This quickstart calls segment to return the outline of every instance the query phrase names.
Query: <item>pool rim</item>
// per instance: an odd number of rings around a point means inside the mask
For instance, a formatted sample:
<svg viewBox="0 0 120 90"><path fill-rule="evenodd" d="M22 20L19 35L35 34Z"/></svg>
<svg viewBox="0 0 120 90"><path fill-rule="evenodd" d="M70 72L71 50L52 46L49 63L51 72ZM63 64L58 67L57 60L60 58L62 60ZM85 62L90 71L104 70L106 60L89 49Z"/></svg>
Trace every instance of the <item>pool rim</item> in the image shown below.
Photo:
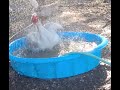
<svg viewBox="0 0 120 90"><path fill-rule="evenodd" d="M60 56L61 57L56 57L42 58L25 58L21 57L23 58L12 55L9 51L9 58L11 61L23 63L29 63L33 64L34 63L38 64L41 63L50 63L63 62L67 60L74 59L72 58L78 58L79 57L79 53L80 52L70 52ZM98 34L94 34L89 32L79 32L67 31L67 32L62 32L65 33L69 32L70 33L75 33L88 34L95 35L95 36L100 38L101 39L101 43L97 45L97 47L87 53L92 53L97 50L101 50L102 49L107 45L108 41L106 38ZM10 50L10 46L16 42L16 41L21 39L25 37L23 37L18 39L17 39L13 41L9 44L9 48ZM78 55L74 55L74 57L73 57L72 53L74 53L78 54Z"/></svg>

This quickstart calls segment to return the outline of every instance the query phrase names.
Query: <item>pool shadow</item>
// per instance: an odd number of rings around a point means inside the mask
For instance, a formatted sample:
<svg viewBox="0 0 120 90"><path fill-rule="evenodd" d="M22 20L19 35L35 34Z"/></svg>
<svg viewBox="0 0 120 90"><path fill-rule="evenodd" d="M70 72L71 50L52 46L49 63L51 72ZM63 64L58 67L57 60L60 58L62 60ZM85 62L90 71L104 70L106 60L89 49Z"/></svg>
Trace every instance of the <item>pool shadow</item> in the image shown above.
<svg viewBox="0 0 120 90"><path fill-rule="evenodd" d="M107 83L110 82L111 78L107 79L108 75L107 76L107 71L109 71L112 69L108 66L104 65L99 65L99 66L92 70L86 73L67 78L59 79L46 80L42 79L31 78L24 76L20 75L14 71L10 66L9 69L9 89L12 90L99 90L97 89L102 90L107 90L101 86L103 86ZM102 89L99 89L100 88Z"/></svg>

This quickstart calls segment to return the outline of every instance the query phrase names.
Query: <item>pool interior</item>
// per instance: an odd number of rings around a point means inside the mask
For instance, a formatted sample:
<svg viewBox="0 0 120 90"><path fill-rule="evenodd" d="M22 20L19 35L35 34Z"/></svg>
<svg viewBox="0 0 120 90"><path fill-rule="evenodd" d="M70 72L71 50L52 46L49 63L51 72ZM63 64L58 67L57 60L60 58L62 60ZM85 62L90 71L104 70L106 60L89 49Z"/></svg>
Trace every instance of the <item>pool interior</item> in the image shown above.
<svg viewBox="0 0 120 90"><path fill-rule="evenodd" d="M75 34L77 33L71 33L73 34L68 33L69 35L63 33L61 34L60 35L61 39L72 40L77 41L82 40L88 42L94 42L98 45L102 42L101 38L95 35L93 35L89 34L90 35L85 34L77 34L79 33ZM17 42L13 41L15 42L12 42L16 44L13 44L13 46L11 46L10 55L11 53L14 57L13 52L19 49L25 48L27 44L25 43L26 41L24 40L26 40L24 36L21 40L21 37L18 41L17 39ZM49 51L47 51L48 55L47 53L46 56L50 57L51 56L51 52ZM59 49L55 51L54 51L52 55L53 55L52 57L56 57L56 55L54 56L54 53L56 53L60 50ZM41 56L45 56L44 54L46 53L41 53ZM27 50L26 53L29 52L31 52L30 50ZM91 35L92 38L89 38L90 36ZM33 56L32 56L32 52L31 55L32 57L29 57L32 58ZM37 56L37 53L34 53L34 55L36 54ZM42 58L43 58L45 57L40 57ZM58 53L57 55L59 56ZM35 57L38 58L39 58L39 57Z"/></svg>

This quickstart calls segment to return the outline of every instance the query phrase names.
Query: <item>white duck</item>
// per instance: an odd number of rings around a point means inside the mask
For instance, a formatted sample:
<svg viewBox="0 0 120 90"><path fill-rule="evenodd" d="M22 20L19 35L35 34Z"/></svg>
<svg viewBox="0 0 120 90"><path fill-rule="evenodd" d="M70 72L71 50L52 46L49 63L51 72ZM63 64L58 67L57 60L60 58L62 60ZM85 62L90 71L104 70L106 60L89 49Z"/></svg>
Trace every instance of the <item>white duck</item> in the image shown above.
<svg viewBox="0 0 120 90"><path fill-rule="evenodd" d="M56 31L59 29L63 29L63 27L59 24L51 22L48 22L43 24L44 20L45 22L46 17L51 16L52 13L56 10L55 7L56 5L57 7L57 2L49 5L46 5L41 7L40 16L41 16L41 20L40 22L37 15L35 12L32 16L32 20L34 27L35 30L29 34L28 33L27 38L29 42L28 47L33 50L36 51L48 49L51 49L60 42L60 38L57 33ZM35 11L38 7L38 4L36 0L30 0L31 3L34 8Z"/></svg>
<svg viewBox="0 0 120 90"><path fill-rule="evenodd" d="M35 31L34 29L32 33L31 31L31 33L27 35L27 41L29 42L28 46L29 45L28 47L34 51L36 51L48 49L52 49L55 45L59 44L60 40L60 38L58 34L55 32L59 29L63 29L64 28L60 25L56 23L51 22L45 23L46 24L42 25L41 21L39 21L37 16L35 12L33 16L32 15L32 20L34 27Z"/></svg>

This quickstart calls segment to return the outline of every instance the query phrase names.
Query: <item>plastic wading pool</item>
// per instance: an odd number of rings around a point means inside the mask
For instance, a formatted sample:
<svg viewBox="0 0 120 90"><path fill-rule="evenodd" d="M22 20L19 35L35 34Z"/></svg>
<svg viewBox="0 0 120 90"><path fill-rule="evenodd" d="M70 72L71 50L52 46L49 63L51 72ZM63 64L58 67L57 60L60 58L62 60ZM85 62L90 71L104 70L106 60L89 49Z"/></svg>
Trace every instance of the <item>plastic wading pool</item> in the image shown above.
<svg viewBox="0 0 120 90"><path fill-rule="evenodd" d="M25 42L25 37L23 37L18 39L17 39L10 43L9 46L9 57L12 68L20 74L23 75L35 78L47 79L58 78L63 78L73 76L87 72L95 68L99 65L100 61L95 58L82 54L81 54L78 52L76 52L68 53L64 55L59 57L43 58L23 58L12 55L12 52L18 49L19 48L24 47L26 45ZM84 39L89 42L95 42L97 43L97 47L91 51L87 52L101 58L101 54L104 47L106 47L108 40L102 36L96 34L81 32L59 32L59 35L66 38L70 38L72 37L79 36L79 37Z"/></svg>

